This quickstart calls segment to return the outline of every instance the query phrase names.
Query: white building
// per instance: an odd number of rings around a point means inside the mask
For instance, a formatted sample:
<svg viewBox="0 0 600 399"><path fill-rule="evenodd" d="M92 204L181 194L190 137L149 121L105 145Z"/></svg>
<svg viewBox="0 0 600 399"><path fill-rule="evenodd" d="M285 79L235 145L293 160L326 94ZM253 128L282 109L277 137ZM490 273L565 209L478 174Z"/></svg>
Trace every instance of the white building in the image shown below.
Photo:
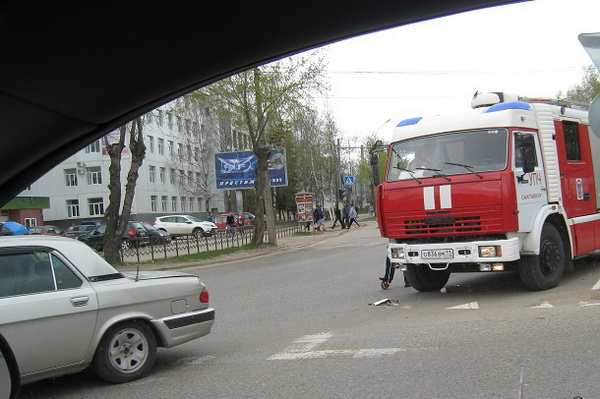
<svg viewBox="0 0 600 399"><path fill-rule="evenodd" d="M209 116L208 110L203 111L203 116L195 121L184 119L164 110L156 110L143 117L143 130L146 142L146 156L139 173L132 210L132 219L153 221L155 217L167 214L181 213L205 216L208 211L224 211L223 193L215 188L214 153L219 152L221 141L217 122ZM100 221L108 204L109 194L108 188L110 159L104 148L104 138L94 142L57 166L23 192L20 196L45 196L50 198L50 208L44 210L45 223L66 227L78 224L82 221ZM124 182L132 159L126 147L122 157L121 181ZM123 184L122 195L126 192Z"/></svg>

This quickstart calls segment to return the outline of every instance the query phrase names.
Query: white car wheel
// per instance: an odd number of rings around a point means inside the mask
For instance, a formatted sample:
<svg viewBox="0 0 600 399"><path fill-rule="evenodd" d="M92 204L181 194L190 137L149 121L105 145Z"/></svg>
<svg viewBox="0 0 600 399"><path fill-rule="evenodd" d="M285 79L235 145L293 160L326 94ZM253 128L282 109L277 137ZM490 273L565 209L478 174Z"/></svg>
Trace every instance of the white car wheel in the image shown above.
<svg viewBox="0 0 600 399"><path fill-rule="evenodd" d="M97 349L94 360L94 370L99 377L109 382L120 383L136 380L146 374L151 368L156 358L156 339L153 332L143 321L128 321L111 327L106 333Z"/></svg>
<svg viewBox="0 0 600 399"><path fill-rule="evenodd" d="M195 238L201 238L206 235L205 234L204 231L200 228L195 228L192 233Z"/></svg>

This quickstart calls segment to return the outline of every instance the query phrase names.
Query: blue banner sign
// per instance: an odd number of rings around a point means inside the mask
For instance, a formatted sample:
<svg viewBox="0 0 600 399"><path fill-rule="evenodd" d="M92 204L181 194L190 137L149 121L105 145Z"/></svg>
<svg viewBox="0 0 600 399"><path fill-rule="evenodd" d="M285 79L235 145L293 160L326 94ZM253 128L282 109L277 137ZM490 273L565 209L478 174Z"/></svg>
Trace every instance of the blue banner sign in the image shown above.
<svg viewBox="0 0 600 399"><path fill-rule="evenodd" d="M216 185L218 189L235 189L254 188L256 180L256 166L259 159L253 151L243 151L239 152L219 153L215 154ZM270 152L268 165L269 171L270 183L272 187L278 187L287 186L287 170L285 149L275 149Z"/></svg>

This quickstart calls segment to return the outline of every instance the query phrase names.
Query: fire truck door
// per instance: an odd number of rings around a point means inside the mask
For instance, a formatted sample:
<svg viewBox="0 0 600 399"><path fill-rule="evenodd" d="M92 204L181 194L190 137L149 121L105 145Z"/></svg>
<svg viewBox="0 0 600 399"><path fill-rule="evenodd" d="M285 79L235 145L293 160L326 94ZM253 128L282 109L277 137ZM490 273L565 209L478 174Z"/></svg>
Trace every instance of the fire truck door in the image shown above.
<svg viewBox="0 0 600 399"><path fill-rule="evenodd" d="M513 158L512 162L515 178L515 184L517 196L519 231L524 232L528 232L532 230L534 220L537 214L539 209L547 203L547 197L545 173L543 167L539 142L535 134L527 132L516 132L513 136ZM533 171L525 174L523 170L523 163L521 157L521 141L535 142L535 167Z"/></svg>
<svg viewBox="0 0 600 399"><path fill-rule="evenodd" d="M563 204L568 218L592 214L596 213L596 204L595 187L590 144L587 127L571 121L556 121L555 125L562 194Z"/></svg>

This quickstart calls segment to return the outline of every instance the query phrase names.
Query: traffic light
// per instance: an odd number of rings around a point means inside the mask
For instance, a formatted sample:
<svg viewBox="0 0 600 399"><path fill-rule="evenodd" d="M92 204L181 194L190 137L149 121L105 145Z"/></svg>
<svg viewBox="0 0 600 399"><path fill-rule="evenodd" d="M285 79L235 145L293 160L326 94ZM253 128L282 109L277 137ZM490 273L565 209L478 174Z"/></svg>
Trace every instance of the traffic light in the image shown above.
<svg viewBox="0 0 600 399"><path fill-rule="evenodd" d="M345 190L341 189L338 190L339 200L344 200L345 194Z"/></svg>

